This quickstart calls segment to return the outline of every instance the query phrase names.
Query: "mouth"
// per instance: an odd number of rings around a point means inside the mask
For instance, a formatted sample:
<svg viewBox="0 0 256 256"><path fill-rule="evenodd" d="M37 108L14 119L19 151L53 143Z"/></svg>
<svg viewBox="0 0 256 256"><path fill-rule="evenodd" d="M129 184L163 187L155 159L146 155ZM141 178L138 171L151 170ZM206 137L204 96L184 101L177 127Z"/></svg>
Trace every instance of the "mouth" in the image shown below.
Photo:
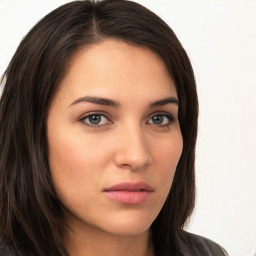
<svg viewBox="0 0 256 256"><path fill-rule="evenodd" d="M103 191L104 194L111 199L122 204L135 205L141 204L148 200L151 195L154 191L154 189L148 184L144 182L140 182L134 183L126 182L124 183L120 183L105 189Z"/></svg>

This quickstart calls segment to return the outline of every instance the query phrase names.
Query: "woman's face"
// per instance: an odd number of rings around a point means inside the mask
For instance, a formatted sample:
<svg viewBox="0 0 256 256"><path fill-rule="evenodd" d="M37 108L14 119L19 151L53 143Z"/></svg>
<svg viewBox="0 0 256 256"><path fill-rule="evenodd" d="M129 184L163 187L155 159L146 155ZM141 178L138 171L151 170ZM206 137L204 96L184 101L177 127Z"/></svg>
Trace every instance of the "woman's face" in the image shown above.
<svg viewBox="0 0 256 256"><path fill-rule="evenodd" d="M49 161L53 183L59 198L66 210L66 220L71 229L93 229L116 235L138 235L147 231L161 209L170 190L175 172L183 147L183 142L178 119L178 104L177 95L174 84L162 60L154 53L148 49L113 40L107 40L78 53L73 57L69 69L61 83L50 107L47 123L47 131L49 151Z"/></svg>

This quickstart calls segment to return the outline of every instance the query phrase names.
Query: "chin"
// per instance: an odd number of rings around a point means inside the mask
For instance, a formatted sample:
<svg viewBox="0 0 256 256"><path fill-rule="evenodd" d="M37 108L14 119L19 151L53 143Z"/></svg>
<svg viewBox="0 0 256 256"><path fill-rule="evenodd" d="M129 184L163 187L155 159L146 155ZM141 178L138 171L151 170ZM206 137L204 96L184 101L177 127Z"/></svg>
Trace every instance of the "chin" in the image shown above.
<svg viewBox="0 0 256 256"><path fill-rule="evenodd" d="M106 232L121 236L135 236L140 235L148 231L154 219L152 216L132 216L132 214L127 214L127 216L122 216L116 217L111 220L107 221L105 219L105 225L106 223L108 224L104 226L106 227L103 227Z"/></svg>
<svg viewBox="0 0 256 256"><path fill-rule="evenodd" d="M150 228L150 225L145 226L141 225L138 223L137 223L132 226L130 225L123 225L113 226L107 230L105 231L108 233L110 233L117 236L127 236L125 237L132 236L138 236L143 234L144 233L148 232Z"/></svg>
<svg viewBox="0 0 256 256"><path fill-rule="evenodd" d="M149 231L151 225L157 216L158 214L157 207L141 207L129 206L125 207L121 206L114 209L110 207L106 210L90 211L88 208L78 212L68 212L66 219L68 226L75 230L79 230L90 234L94 233L95 234L101 235L107 234L117 236L138 236L143 234Z"/></svg>

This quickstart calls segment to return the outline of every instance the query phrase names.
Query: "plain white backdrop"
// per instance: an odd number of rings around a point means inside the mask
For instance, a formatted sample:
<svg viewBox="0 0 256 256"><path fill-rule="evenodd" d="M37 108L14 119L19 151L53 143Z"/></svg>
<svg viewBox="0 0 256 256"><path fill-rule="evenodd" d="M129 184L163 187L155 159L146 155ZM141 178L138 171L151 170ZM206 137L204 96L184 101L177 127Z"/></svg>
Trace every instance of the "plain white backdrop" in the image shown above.
<svg viewBox="0 0 256 256"><path fill-rule="evenodd" d="M188 229L190 231L205 236L221 244L228 251L231 256L251 256L256 255L256 113L256 0L136 0L152 10L165 20L174 31L187 51L193 65L197 81L200 106L199 129L196 163L197 187L197 204ZM36 22L53 9L67 2L63 0L0 0L0 75L3 73L22 38Z"/></svg>

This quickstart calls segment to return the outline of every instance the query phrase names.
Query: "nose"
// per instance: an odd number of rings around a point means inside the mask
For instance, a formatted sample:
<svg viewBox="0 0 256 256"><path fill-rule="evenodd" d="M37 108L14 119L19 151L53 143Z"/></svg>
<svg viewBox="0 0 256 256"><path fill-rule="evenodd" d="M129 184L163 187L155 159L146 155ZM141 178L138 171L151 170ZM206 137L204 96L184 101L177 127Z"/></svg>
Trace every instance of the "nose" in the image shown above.
<svg viewBox="0 0 256 256"><path fill-rule="evenodd" d="M121 131L118 137L117 145L114 160L116 165L122 168L127 168L133 170L139 170L151 165L152 161L152 157L147 137L145 133L139 126L135 127L135 126L130 125Z"/></svg>

